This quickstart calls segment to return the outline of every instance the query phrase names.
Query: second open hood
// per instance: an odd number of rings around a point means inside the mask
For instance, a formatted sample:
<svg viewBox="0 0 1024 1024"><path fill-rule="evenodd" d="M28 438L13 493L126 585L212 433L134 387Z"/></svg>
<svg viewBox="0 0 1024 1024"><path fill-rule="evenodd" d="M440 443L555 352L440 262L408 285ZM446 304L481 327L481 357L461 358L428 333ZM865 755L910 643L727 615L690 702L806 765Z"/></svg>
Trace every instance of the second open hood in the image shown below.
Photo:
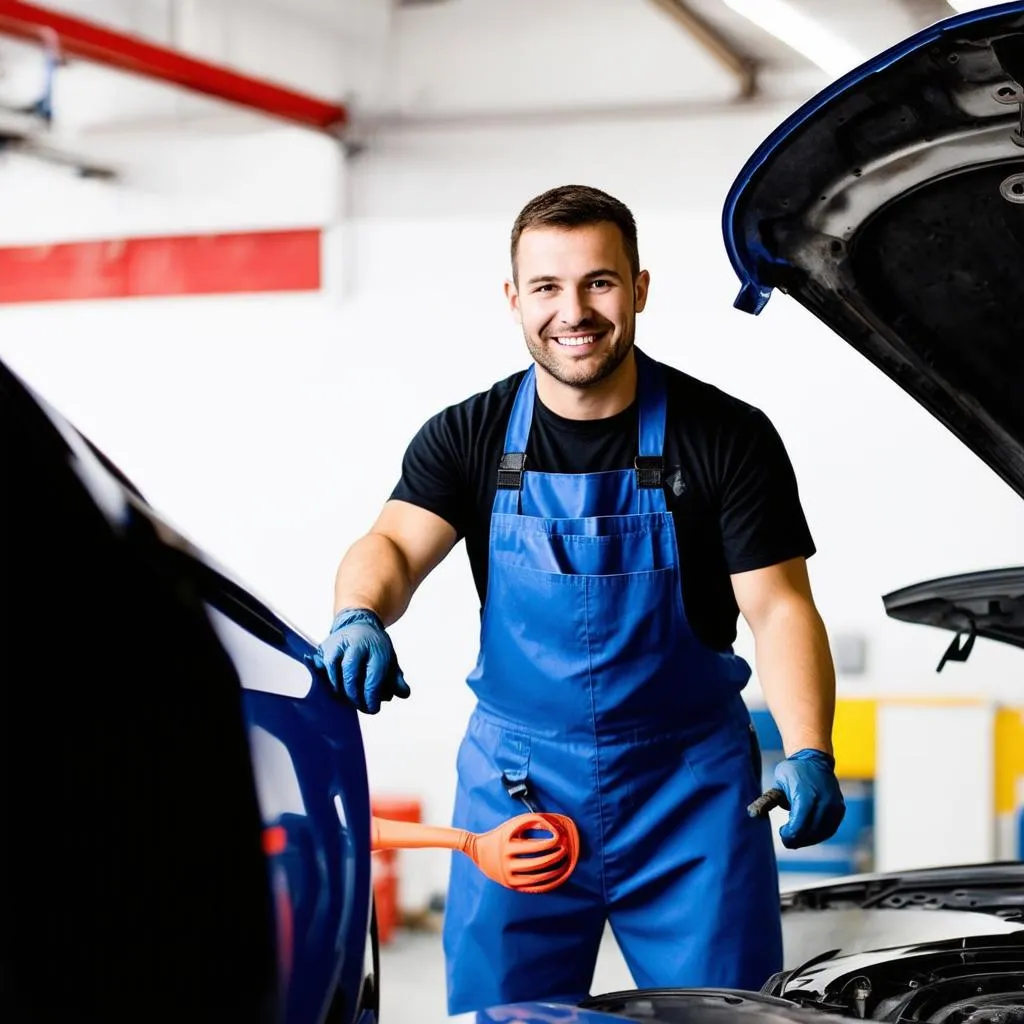
<svg viewBox="0 0 1024 1024"><path fill-rule="evenodd" d="M915 584L887 594L883 598L886 613L892 618L908 622L924 624L952 631L957 634L938 667L940 671L947 660L966 661L977 636L1024 648L1024 567L1007 568L952 576Z"/></svg>

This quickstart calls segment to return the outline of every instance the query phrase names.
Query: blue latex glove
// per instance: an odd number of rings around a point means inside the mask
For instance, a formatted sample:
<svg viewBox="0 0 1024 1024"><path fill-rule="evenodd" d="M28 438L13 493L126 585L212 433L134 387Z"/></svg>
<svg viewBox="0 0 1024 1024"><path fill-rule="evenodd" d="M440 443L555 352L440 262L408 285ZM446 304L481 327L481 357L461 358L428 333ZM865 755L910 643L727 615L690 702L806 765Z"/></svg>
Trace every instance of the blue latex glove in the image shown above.
<svg viewBox="0 0 1024 1024"><path fill-rule="evenodd" d="M830 838L835 834L845 815L845 802L834 772L835 760L822 751L807 748L798 751L777 765L774 777L776 785L786 797L783 807L791 812L788 821L780 830L779 834L784 846L791 849L814 845Z"/></svg>
<svg viewBox="0 0 1024 1024"><path fill-rule="evenodd" d="M371 714L378 714L382 702L390 701L393 697L408 698L411 691L404 678L391 641L382 622L375 613L367 609L350 608L339 611L333 621L329 635L314 652L313 661L317 667L326 670L329 680L336 690L343 692L359 710Z"/></svg>

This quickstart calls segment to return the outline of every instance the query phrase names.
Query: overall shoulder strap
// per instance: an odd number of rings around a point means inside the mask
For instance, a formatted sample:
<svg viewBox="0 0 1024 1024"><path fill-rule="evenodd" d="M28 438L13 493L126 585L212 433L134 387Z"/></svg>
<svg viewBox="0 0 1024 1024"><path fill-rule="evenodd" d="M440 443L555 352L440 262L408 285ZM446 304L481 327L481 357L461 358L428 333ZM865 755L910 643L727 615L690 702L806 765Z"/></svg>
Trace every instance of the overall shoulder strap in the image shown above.
<svg viewBox="0 0 1024 1024"><path fill-rule="evenodd" d="M536 390L535 370L532 364L519 384L506 431L504 446L497 472L497 487L494 510L505 512L518 512L519 500L526 463L526 451L531 427Z"/></svg>
<svg viewBox="0 0 1024 1024"><path fill-rule="evenodd" d="M639 420L638 454L635 461L638 486L642 488L660 488L662 484L663 458L667 410L667 397L664 370L661 364L652 359L638 349L634 348L637 363Z"/></svg>

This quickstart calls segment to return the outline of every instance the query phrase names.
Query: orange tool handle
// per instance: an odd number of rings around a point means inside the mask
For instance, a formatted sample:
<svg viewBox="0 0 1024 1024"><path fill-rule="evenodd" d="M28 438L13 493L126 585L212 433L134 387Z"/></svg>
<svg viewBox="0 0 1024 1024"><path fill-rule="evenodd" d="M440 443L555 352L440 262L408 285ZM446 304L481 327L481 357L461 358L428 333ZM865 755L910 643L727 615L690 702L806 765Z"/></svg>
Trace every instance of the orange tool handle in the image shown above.
<svg viewBox="0 0 1024 1024"><path fill-rule="evenodd" d="M471 836L464 830L441 826L434 826L421 823L386 819L374 816L371 821L371 848L375 850L396 849L422 849L431 848L463 850L468 846Z"/></svg>

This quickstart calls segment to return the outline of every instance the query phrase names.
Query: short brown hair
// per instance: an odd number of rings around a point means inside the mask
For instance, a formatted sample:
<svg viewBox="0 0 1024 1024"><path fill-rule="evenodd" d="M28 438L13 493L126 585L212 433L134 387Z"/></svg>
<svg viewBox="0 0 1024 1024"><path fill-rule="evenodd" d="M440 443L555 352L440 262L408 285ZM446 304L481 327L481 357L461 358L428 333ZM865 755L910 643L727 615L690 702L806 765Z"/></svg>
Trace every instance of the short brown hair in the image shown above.
<svg viewBox="0 0 1024 1024"><path fill-rule="evenodd" d="M517 282L517 253L520 236L526 229L544 226L569 228L611 222L620 229L633 277L637 277L640 271L636 224L632 212L625 204L605 192L589 186L564 185L549 190L529 201L516 218L511 235L511 256L513 279Z"/></svg>

